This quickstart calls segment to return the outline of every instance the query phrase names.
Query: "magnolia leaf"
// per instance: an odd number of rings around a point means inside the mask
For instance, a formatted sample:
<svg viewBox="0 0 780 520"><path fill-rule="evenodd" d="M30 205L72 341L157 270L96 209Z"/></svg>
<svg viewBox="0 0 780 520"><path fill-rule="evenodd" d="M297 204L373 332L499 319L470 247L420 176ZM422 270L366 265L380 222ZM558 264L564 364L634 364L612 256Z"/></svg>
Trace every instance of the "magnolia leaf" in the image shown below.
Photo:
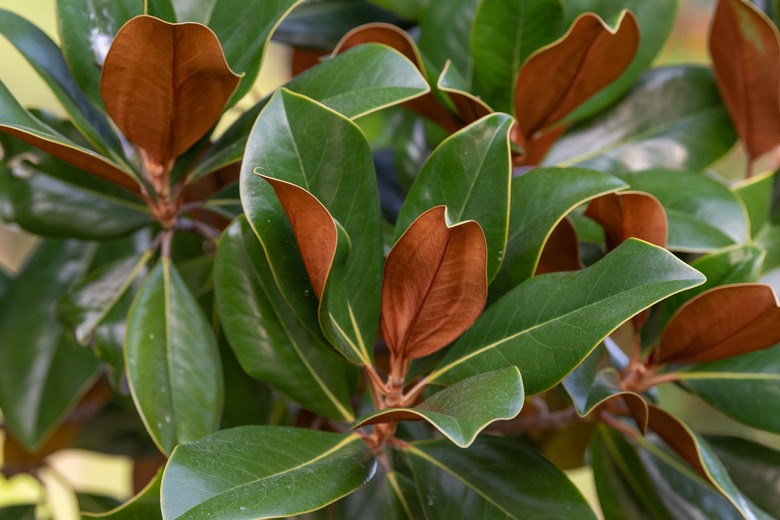
<svg viewBox="0 0 780 520"><path fill-rule="evenodd" d="M506 243L509 214L509 194L511 175L510 153L508 136L512 121L507 114L493 114L478 121L449 137L429 156L407 196L396 221L395 230L396 237L400 236L414 220L430 208L437 205L447 205L448 215L452 221L475 220L484 229L488 250L487 280L492 280L500 268Z"/></svg>
<svg viewBox="0 0 780 520"><path fill-rule="evenodd" d="M556 272L580 270L584 268L581 258L578 237L574 226L570 218L566 217L558 223L551 232L544 245L534 275L546 274Z"/></svg>
<svg viewBox="0 0 780 520"><path fill-rule="evenodd" d="M761 284L734 284L714 288L702 293L685 304L673 315L664 331L654 360L658 363L697 363L713 361L768 348L780 342L780 312L775 295L771 287Z"/></svg>
<svg viewBox="0 0 780 520"><path fill-rule="evenodd" d="M144 13L161 19L170 22L174 23L177 21L176 10L173 4L173 0L143 0L144 8Z"/></svg>
<svg viewBox="0 0 780 520"><path fill-rule="evenodd" d="M459 382L438 392L413 408L391 408L378 411L359 418L352 424L353 428L392 421L427 421L458 446L465 448L472 444L481 430L494 421L513 419L521 410L524 397L522 379L516 366L496 371L477 375Z"/></svg>
<svg viewBox="0 0 780 520"><path fill-rule="evenodd" d="M552 387L576 367L613 330L637 313L670 295L703 282L703 276L661 248L630 238L587 270L569 273L553 273L532 278L519 285L487 309L467 332L457 340L435 371L428 377L431 382L453 383L479 373L491 371L508 366L516 366L520 369L527 395L532 395Z"/></svg>
<svg viewBox="0 0 780 520"><path fill-rule="evenodd" d="M455 107L462 122L468 124L478 120L494 112L482 99L468 92L468 88L460 74L449 60L444 66L437 82L437 88L446 94Z"/></svg>
<svg viewBox="0 0 780 520"><path fill-rule="evenodd" d="M217 121L241 79L228 68L219 42L213 32L206 27L195 23L171 24L147 15L141 15L132 19L119 30L105 59L100 84L100 92L109 115L128 139L143 149L156 163L165 167L204 136Z"/></svg>
<svg viewBox="0 0 780 520"><path fill-rule="evenodd" d="M599 223L605 230L606 243L608 250L612 250L628 238L633 237L641 239L661 247L666 247L668 233L666 215L660 202L652 195L641 192L624 192L604 195L591 201L584 215Z"/></svg>
<svg viewBox="0 0 780 520"><path fill-rule="evenodd" d="M751 233L751 238L756 238L765 226L769 223L772 216L773 195L773 191L772 187L775 180L774 171L769 170L761 174L743 180L736 183L731 187L733 191L743 203L747 212L749 225Z"/></svg>
<svg viewBox="0 0 780 520"><path fill-rule="evenodd" d="M84 513L81 520L87 520L92 518L108 520L162 520L162 515L160 507L160 491L163 472L161 468L152 480L139 492L127 502L116 508L101 514L96 514Z"/></svg>
<svg viewBox="0 0 780 520"><path fill-rule="evenodd" d="M437 206L418 217L393 247L386 259L382 284L382 330L389 349L399 359L415 359L431 354L446 346L464 332L479 316L484 306L487 293L486 263L487 253L484 235L479 224L473 221L451 224L446 206Z"/></svg>
<svg viewBox="0 0 780 520"><path fill-rule="evenodd" d="M454 66L466 80L467 85L471 84L473 67L470 49L470 37L476 13L480 4L480 0L432 0L425 16L421 21L420 26L419 48L421 52L430 62L434 70L441 70L448 60L452 60Z"/></svg>
<svg viewBox="0 0 780 520"><path fill-rule="evenodd" d="M223 404L223 384L216 343L208 321L181 277L168 258L163 257L147 279L134 301L128 317L125 350L125 362L129 386L136 406L152 439L163 453L170 454L176 445L199 439L217 429Z"/></svg>
<svg viewBox="0 0 780 520"><path fill-rule="evenodd" d="M237 520L284 517L316 510L364 486L376 472L376 461L372 452L358 435L346 435L296 428L269 426L246 426L221 431L195 442L177 448L166 466L162 487L162 509L165 520L192 520L213 517L227 517Z"/></svg>
<svg viewBox="0 0 780 520"><path fill-rule="evenodd" d="M709 41L709 48L712 58L714 74L720 91L751 162L780 143L780 60L780 43L777 29L773 22L750 3L742 0L719 0L712 23Z"/></svg>
<svg viewBox="0 0 780 520"><path fill-rule="evenodd" d="M585 13L576 20L567 34L555 43L533 54L520 69L515 88L515 111L519 127L526 138L532 137L535 133L556 123L587 99L620 76L633 59L639 44L639 29L635 16L629 11L624 11L613 31L599 17L591 13Z"/></svg>
<svg viewBox="0 0 780 520"><path fill-rule="evenodd" d="M596 515L571 481L549 461L520 443L494 437L484 436L479 438L466 450L453 445L445 439L416 443L405 449L413 469L415 491L426 518L430 520L444 520L453 518L452 511L447 505L457 503L460 518L478 518L486 520L538 518L563 519L597 519Z"/></svg>

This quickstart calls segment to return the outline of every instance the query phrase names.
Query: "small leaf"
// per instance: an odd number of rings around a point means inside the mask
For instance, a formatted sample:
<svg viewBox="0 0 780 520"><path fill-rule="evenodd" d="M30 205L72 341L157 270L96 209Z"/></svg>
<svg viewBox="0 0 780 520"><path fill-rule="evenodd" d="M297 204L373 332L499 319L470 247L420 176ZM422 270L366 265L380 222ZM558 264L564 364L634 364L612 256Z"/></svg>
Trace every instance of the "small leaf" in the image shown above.
<svg viewBox="0 0 780 520"><path fill-rule="evenodd" d="M364 486L376 472L376 461L372 452L358 436L294 428L269 426L246 426L221 431L195 442L177 448L166 466L162 487L162 509L165 520L192 520L210 517L228 517L235 520L284 517L316 510Z"/></svg>
<svg viewBox="0 0 780 520"><path fill-rule="evenodd" d="M604 228L605 232L607 249L612 250L628 238L633 237L641 239L661 247L666 247L668 233L666 215L663 207L655 197L649 194L640 192L624 192L605 195L595 199L588 205L585 215L596 221Z"/></svg>
<svg viewBox="0 0 780 520"><path fill-rule="evenodd" d="M135 403L148 431L161 451L169 455L177 444L198 439L216 430L223 405L223 384L216 343L209 323L179 274L165 256L153 270L136 297L128 317L125 350L125 362L129 386Z"/></svg>
<svg viewBox="0 0 780 520"><path fill-rule="evenodd" d="M108 113L129 140L142 148L159 164L165 166L192 146L215 124L241 79L229 69L216 36L206 27L194 23L171 24L147 15L141 15L132 19L119 30L106 57L101 77L100 91Z"/></svg>
<svg viewBox="0 0 780 520"><path fill-rule="evenodd" d="M587 99L620 76L633 59L639 44L639 29L635 16L629 11L624 11L613 31L599 17L591 13L585 13L576 20L567 34L555 43L533 54L520 69L515 88L515 108L518 124L524 136L528 138L556 123Z"/></svg>
<svg viewBox="0 0 780 520"><path fill-rule="evenodd" d="M428 377L431 382L453 383L479 373L491 371L508 366L517 366L522 372L526 395L532 395L552 387L576 367L612 331L635 314L670 295L703 282L703 276L661 248L630 238L597 263L585 270L571 273L555 273L532 278L519 285L487 309L470 329L452 346L438 368Z"/></svg>
<svg viewBox="0 0 780 520"><path fill-rule="evenodd" d="M154 478L137 494L129 500L120 506L116 508L101 514L91 514L87 513L82 515L82 520L87 520L92 518L108 520L162 520L162 514L160 508L160 490L163 472L161 468Z"/></svg>
<svg viewBox="0 0 780 520"><path fill-rule="evenodd" d="M780 44L775 24L748 2L741 0L719 0L712 23L709 41L709 47L717 84L751 162L780 143Z"/></svg>
<svg viewBox="0 0 780 520"><path fill-rule="evenodd" d="M424 213L415 220L389 253L385 265L382 287L382 329L389 349L397 357L403 359L416 359L440 350L462 334L479 316L484 306L487 293L486 265L487 253L484 235L478 223L470 221L449 225L446 206L439 206Z"/></svg>
<svg viewBox="0 0 780 520"><path fill-rule="evenodd" d="M697 363L713 361L768 348L780 342L780 311L773 290L768 286L760 284L736 284L714 288L697 296L679 309L671 319L663 333L655 359L656 363Z"/></svg>
<svg viewBox="0 0 780 520"><path fill-rule="evenodd" d="M359 418L352 424L353 428L392 421L428 421L449 439L462 448L470 446L484 428L494 421L513 419L521 410L524 397L522 379L516 366L496 371L477 375L459 382L433 395L413 408L392 408L378 411Z"/></svg>

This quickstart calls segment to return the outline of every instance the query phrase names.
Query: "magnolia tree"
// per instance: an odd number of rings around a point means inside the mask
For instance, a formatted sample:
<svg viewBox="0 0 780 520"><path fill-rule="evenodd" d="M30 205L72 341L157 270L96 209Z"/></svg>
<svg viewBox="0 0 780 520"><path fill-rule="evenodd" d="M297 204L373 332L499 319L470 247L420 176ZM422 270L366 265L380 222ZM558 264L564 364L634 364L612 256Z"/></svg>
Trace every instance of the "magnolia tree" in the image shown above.
<svg viewBox="0 0 780 520"><path fill-rule="evenodd" d="M649 67L675 22L678 0L377 0L366 2L271 0L57 0L60 48L31 22L0 9L0 31L35 68L62 104L67 120L22 107L0 82L0 208L3 220L42 238L37 249L18 274L0 273L0 401L4 431L3 474L46 474L48 456L67 447L131 456L138 494L124 504L78 492L85 518L202 519L303 518L471 519L596 518L596 513L562 470L591 466L601 511L606 519L780 519L780 452L754 441L756 430L780 433L780 312L771 286L780 265L780 215L773 171L757 168L780 142L780 46L773 2L719 1L712 14L709 48L713 66ZM214 131L221 117L251 91L270 37L292 47L293 79ZM695 431L658 396L659 385L675 385L744 425L742 438ZM706 169L739 141L748 163L732 185ZM2 518L35 518L33 503L0 509Z"/></svg>

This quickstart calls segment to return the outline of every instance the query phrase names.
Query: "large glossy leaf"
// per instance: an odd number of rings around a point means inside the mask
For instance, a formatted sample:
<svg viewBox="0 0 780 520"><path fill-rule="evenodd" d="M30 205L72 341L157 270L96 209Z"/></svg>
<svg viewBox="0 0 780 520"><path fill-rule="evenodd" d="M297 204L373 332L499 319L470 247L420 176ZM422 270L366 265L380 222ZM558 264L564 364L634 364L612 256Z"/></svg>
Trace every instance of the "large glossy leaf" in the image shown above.
<svg viewBox="0 0 780 520"><path fill-rule="evenodd" d="M531 54L554 40L561 34L562 26L563 8L559 0L484 0L479 4L473 24L470 41L474 67L474 90L482 96L495 110L514 114L514 95L518 74L523 64Z"/></svg>
<svg viewBox="0 0 780 520"><path fill-rule="evenodd" d="M690 369L675 372L679 379L683 381L684 385L709 404L734 419L759 429L780 433L780 414L771 412L774 403L780 402L780 345L768 349L714 362L702 364Z"/></svg>
<svg viewBox="0 0 780 520"><path fill-rule="evenodd" d="M195 442L178 447L167 464L162 483L162 510L166 520L189 520L223 517L236 520L284 517L318 509L364 486L375 474L376 462L372 452L358 436L273 426L247 426L222 431Z"/></svg>
<svg viewBox="0 0 780 520"><path fill-rule="evenodd" d="M709 48L713 63L713 68L719 89L751 161L769 151L780 143L780 59L780 45L777 28L771 20L749 2L742 0L719 0L712 23L709 41Z"/></svg>
<svg viewBox="0 0 780 520"><path fill-rule="evenodd" d="M241 218L228 228L220 241L215 267L215 283L217 305L226 336L244 370L252 376L271 385L294 399L304 407L327 417L348 422L354 419L350 404L348 365L326 344L324 338L314 336L302 327L277 288L264 251L246 220Z"/></svg>
<svg viewBox="0 0 780 520"><path fill-rule="evenodd" d="M109 520L162 520L162 514L160 506L160 490L162 478L162 470L160 470L154 478L137 494L125 503L115 509L106 512L101 514L84 514L81 520L87 520L93 518Z"/></svg>
<svg viewBox="0 0 780 520"><path fill-rule="evenodd" d="M574 485L550 462L521 444L493 437L479 438L468 450L460 449L443 439L415 444L405 450L411 462L414 476L414 485L426 518L430 520L456 520L478 518L486 520L539 518L562 519L596 519L596 515Z"/></svg>
<svg viewBox="0 0 780 520"><path fill-rule="evenodd" d="M511 180L511 207L508 238L504 263L490 290L491 302L532 276L536 269L544 245L554 228L571 210L592 198L626 188L627 184L616 178L604 173L582 169L539 168Z"/></svg>
<svg viewBox="0 0 780 520"><path fill-rule="evenodd" d="M565 0L564 5L564 25L569 26L581 13L593 12L609 23L618 17L623 9L631 11L637 19L641 36L638 49L632 62L621 76L592 97L568 116L566 120L579 120L600 111L615 102L637 79L649 66L668 38L677 17L679 0L657 0L651 4L643 0Z"/></svg>
<svg viewBox="0 0 780 520"><path fill-rule="evenodd" d="M423 94L429 90L429 86L414 65L394 50L375 44L365 44L327 60L297 76L284 86L290 90L305 95L335 110L352 119ZM191 179L208 172L241 160L248 136L258 115L268 101L263 100L242 115L211 148L205 156L203 162L192 172Z"/></svg>
<svg viewBox="0 0 780 520"><path fill-rule="evenodd" d="M470 45L470 38L473 22L481 0L432 0L425 17L421 22L419 44L421 53L428 59L435 70L441 70L447 61L451 60L454 66L465 79L467 87L471 85L472 74L473 70Z"/></svg>
<svg viewBox="0 0 780 520"><path fill-rule="evenodd" d="M517 366L521 371L527 395L532 395L552 387L570 372L614 329L635 314L670 295L703 282L703 276L662 249L634 239L629 239L603 259L586 270L572 273L556 273L534 277L519 285L490 307L452 347L438 368L429 377L433 382L452 383L473 375L509 366Z"/></svg>
<svg viewBox="0 0 780 520"><path fill-rule="evenodd" d="M651 70L642 75L629 92L613 107L575 126L553 146L545 160L544 164L575 165L609 172L636 171L659 167L696 170L707 166L726 153L735 142L736 136L726 110L721 101L709 69L689 66L669 66Z"/></svg>
<svg viewBox="0 0 780 520"><path fill-rule="evenodd" d="M174 159L186 151L210 130L219 118L227 102L237 87L240 78L231 71L227 64L218 40L209 29L197 24L170 24L146 14L131 19L117 34L105 59L100 82L100 92L109 115L128 139L143 149L155 163L164 168ZM138 88L138 82L143 82L143 88Z"/></svg>
<svg viewBox="0 0 780 520"><path fill-rule="evenodd" d="M71 73L60 49L47 35L24 18L5 10L0 9L0 33L8 39L30 63L51 89L67 113L72 118L74 123L87 138L100 152L117 160L123 160L122 148L116 135L105 118L82 91ZM10 122L4 114L0 124Z"/></svg>
<svg viewBox="0 0 780 520"><path fill-rule="evenodd" d="M58 242L48 241L41 244L22 272L18 274L10 286L0 309L0 335L3 339L3 346L0 350L0 402L6 427L31 453L43 443L82 394L90 387L99 365L92 352L79 346L71 334L65 334L54 313L55 303L62 293L85 273L95 252L94 245L75 241Z"/></svg>
<svg viewBox="0 0 780 520"><path fill-rule="evenodd" d="M524 394L521 375L515 366L496 371L477 375L459 382L433 395L414 408L392 408L378 411L357 419L352 428L374 424L400 420L429 422L454 443L464 449L473 443L480 431L494 421L512 419L519 413L523 405Z"/></svg>
<svg viewBox="0 0 780 520"><path fill-rule="evenodd" d="M282 90L274 96L258 119L248 143L241 173L241 198L248 219L269 255L269 262L282 292L296 313L310 306L315 295L304 293L299 270L289 268L300 264L298 248L287 216L282 209L271 185L255 173L292 183L305 188L325 206L349 237L350 247L347 257L335 263L330 273L328 288L321 301L322 311L328 313L320 321L329 340L355 363L369 364L379 315L382 262L382 250L378 196L370 149L359 128L346 118L307 98Z"/></svg>
<svg viewBox="0 0 780 520"><path fill-rule="evenodd" d="M756 238L759 233L770 220L772 215L773 193L772 187L775 181L774 172L770 170L761 174L739 182L732 186L732 189L738 197L744 204L747 214L752 238Z"/></svg>
<svg viewBox="0 0 780 520"><path fill-rule="evenodd" d="M179 274L168 258L162 258L147 279L135 300L128 316L125 352L125 362L131 393L146 427L152 438L163 453L169 454L177 444L196 440L216 430L223 405L223 391L222 376L215 339L208 321Z"/></svg>
<svg viewBox="0 0 780 520"><path fill-rule="evenodd" d="M746 242L748 238L748 232L745 213L735 194L721 183L695 172L664 170L650 170L646 171L620 174L621 178L631 185L632 189L649 193L655 196L663 206L668 220L669 234L667 247L671 250L701 252Z"/></svg>
<svg viewBox="0 0 780 520"><path fill-rule="evenodd" d="M511 118L505 114L493 114L476 122L445 140L429 157L411 188L396 222L395 234L398 238L415 219L430 208L439 205L446 205L451 222L474 220L480 224L485 233L488 249L487 278L492 281L500 267L505 249L509 216L509 189L511 177L511 166L508 134L512 123Z"/></svg>

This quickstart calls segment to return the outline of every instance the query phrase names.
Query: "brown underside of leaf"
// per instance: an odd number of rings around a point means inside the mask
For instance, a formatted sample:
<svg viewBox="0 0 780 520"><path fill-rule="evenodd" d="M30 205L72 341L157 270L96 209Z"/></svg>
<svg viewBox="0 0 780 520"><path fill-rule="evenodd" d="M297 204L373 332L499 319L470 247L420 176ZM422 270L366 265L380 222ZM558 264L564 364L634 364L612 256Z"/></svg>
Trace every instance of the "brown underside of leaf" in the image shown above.
<svg viewBox="0 0 780 520"><path fill-rule="evenodd" d="M83 170L93 174L139 195L141 191L137 182L124 171L97 157L77 149L38 137L33 134L8 126L0 125L0 131L13 136L41 150L67 162Z"/></svg>
<svg viewBox="0 0 780 520"><path fill-rule="evenodd" d="M511 140L525 151L521 154L513 153L513 166L517 167L524 166L536 166L541 164L547 153L559 138L563 135L570 125L566 124L557 125L552 129L541 134L537 134L527 140L519 130L518 126L515 124L512 129L511 134Z"/></svg>
<svg viewBox="0 0 780 520"><path fill-rule="evenodd" d="M674 314L664 332L654 362L658 364L667 363L697 363L713 361L768 348L780 342L780 311L772 288L762 284L737 284L714 288L699 295L687 303Z"/></svg>
<svg viewBox="0 0 780 520"><path fill-rule="evenodd" d="M614 33L609 28L599 17L592 13L586 13L578 17L567 34L556 42L538 51L529 57L519 72L515 90L516 116L522 132L527 138L559 121L579 105L620 76L631 63L639 45L639 29L635 16L629 11L625 11Z"/></svg>
<svg viewBox="0 0 780 520"><path fill-rule="evenodd" d="M629 411L629 413L642 433L645 434L648 426L649 417L648 404L640 395L633 393L627 392L619 395L622 399Z"/></svg>
<svg viewBox="0 0 780 520"><path fill-rule="evenodd" d="M240 78L231 71L226 62L218 39L210 29L203 25L195 23L171 24L147 15L141 15L130 20L120 29L105 59L100 84L100 92L109 115L128 139L140 147L159 164L165 166L192 146L217 122L224 108L238 85Z"/></svg>
<svg viewBox="0 0 780 520"><path fill-rule="evenodd" d="M361 423L360 426L366 426L390 422L408 421L413 422L425 421L425 418L411 412L403 410L392 410L371 418Z"/></svg>
<svg viewBox="0 0 780 520"><path fill-rule="evenodd" d="M780 143L780 47L776 30L771 22L748 2L737 0L719 0L710 32L709 45L716 81L724 101L751 160L767 152Z"/></svg>
<svg viewBox="0 0 780 520"><path fill-rule="evenodd" d="M705 479L712 482L712 480L705 470L699 458L696 441L681 422L677 418L660 408L650 404L648 408L649 413L648 418L648 425L658 436L684 460Z"/></svg>
<svg viewBox="0 0 780 520"><path fill-rule="evenodd" d="M536 268L535 275L566 271L576 271L584 268L580 256L579 241L574 227L570 219L566 217L558 223L546 241Z"/></svg>
<svg viewBox="0 0 780 520"><path fill-rule="evenodd" d="M487 247L481 227L475 221L468 221L449 227L446 222L446 206L439 206L426 212L416 219L394 246L385 263L382 291L382 329L389 349L397 358L408 359L420 358L443 348L463 333L476 319L483 309L487 294L486 264L487 260Z"/></svg>
<svg viewBox="0 0 780 520"><path fill-rule="evenodd" d="M321 298L325 284L336 250L338 238L338 233L334 220L325 206L310 193L294 184L284 181L261 175L273 187L278 199L290 222L311 283L317 297Z"/></svg>
<svg viewBox="0 0 780 520"><path fill-rule="evenodd" d="M662 247L666 246L668 234L668 226L664 208L654 196L641 192L624 192L604 195L591 201L584 215L599 223L605 231L606 243L608 250L613 250L628 238L634 237Z"/></svg>
<svg viewBox="0 0 780 520"><path fill-rule="evenodd" d="M296 76L317 65L321 60L321 59L329 54L329 52L317 49L292 48L291 65L291 71L293 76Z"/></svg>

